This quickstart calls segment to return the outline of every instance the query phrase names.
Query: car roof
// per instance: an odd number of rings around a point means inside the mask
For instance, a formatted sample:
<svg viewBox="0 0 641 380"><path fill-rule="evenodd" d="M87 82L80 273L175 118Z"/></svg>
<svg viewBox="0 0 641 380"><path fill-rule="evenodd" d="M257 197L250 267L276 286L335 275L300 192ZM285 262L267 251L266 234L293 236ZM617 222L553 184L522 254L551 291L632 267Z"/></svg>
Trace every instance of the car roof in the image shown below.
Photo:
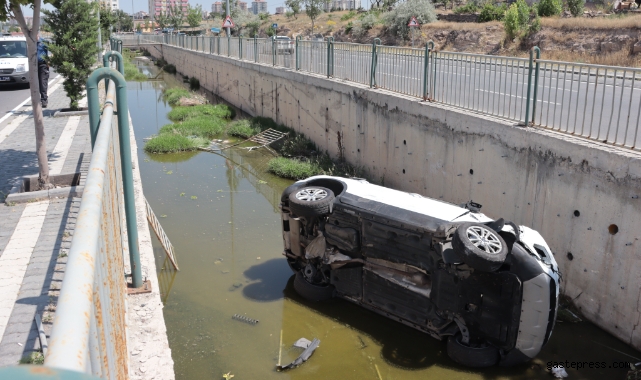
<svg viewBox="0 0 641 380"><path fill-rule="evenodd" d="M22 36L0 36L0 41L26 41L26 37Z"/></svg>
<svg viewBox="0 0 641 380"><path fill-rule="evenodd" d="M409 213L448 222L472 222L483 223L493 221L482 213L472 212L466 208L446 202L426 197L419 194L405 192L373 184L361 179L352 179L328 176L316 176L304 180L307 181L318 178L331 178L341 181L347 185L345 192L349 196L341 198L341 202L376 212L381 209L380 205L390 206L395 209L405 210Z"/></svg>
<svg viewBox="0 0 641 380"><path fill-rule="evenodd" d="M275 36L276 39L285 39L290 40L291 38L287 36Z"/></svg>

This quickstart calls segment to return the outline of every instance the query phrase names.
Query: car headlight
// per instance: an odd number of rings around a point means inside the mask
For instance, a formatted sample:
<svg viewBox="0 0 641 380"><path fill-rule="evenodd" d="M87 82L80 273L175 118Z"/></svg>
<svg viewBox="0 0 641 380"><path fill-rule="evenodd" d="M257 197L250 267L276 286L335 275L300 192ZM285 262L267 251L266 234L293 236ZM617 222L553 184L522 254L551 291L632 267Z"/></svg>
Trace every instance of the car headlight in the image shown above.
<svg viewBox="0 0 641 380"><path fill-rule="evenodd" d="M26 70L25 64L20 64L16 66L16 68L15 72L18 73L24 73Z"/></svg>

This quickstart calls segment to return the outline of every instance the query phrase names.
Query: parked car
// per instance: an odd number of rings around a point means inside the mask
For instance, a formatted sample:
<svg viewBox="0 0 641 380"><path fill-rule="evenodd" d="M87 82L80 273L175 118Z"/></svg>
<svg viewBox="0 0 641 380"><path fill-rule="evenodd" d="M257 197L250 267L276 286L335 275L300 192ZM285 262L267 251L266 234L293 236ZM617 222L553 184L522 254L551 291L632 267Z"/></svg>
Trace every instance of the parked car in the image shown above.
<svg viewBox="0 0 641 380"><path fill-rule="evenodd" d="M316 176L294 183L284 191L281 198L282 228L286 259L295 274L294 289L305 299L321 301L336 297L350 301L440 339L447 339L447 353L455 362L472 367L485 367L497 364L512 366L535 357L551 336L557 312L560 274L554 256L542 236L536 230L499 219L491 219L480 212L481 205L471 202L460 206L371 184L364 180L325 176Z"/></svg>
<svg viewBox="0 0 641 380"><path fill-rule="evenodd" d="M276 54L293 54L295 51L295 42L290 38L286 36L274 36L274 42L276 45Z"/></svg>
<svg viewBox="0 0 641 380"><path fill-rule="evenodd" d="M29 85L29 67L27 55L27 45L25 36L2 36L0 39L0 84L22 84Z"/></svg>

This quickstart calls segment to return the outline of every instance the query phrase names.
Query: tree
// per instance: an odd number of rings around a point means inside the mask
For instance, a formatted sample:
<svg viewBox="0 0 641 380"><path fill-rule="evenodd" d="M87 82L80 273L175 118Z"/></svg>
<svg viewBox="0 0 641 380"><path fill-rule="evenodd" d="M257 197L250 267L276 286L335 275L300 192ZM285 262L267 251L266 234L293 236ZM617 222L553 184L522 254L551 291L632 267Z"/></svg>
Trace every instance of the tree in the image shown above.
<svg viewBox="0 0 641 380"><path fill-rule="evenodd" d="M119 31L129 32L133 31L134 27L132 17L122 10L114 10L113 13L115 19L114 24ZM101 20L102 18L102 11L101 13Z"/></svg>
<svg viewBox="0 0 641 380"><path fill-rule="evenodd" d="M555 16L561 14L563 7L562 0L541 0L538 4L538 15L542 17L546 17Z"/></svg>
<svg viewBox="0 0 641 380"><path fill-rule="evenodd" d="M577 17L583 14L585 2L585 0L567 0L568 9L574 17Z"/></svg>
<svg viewBox="0 0 641 380"><path fill-rule="evenodd" d="M37 47L38 33L40 26L40 17L42 2L41 0L0 0L0 21L6 21L10 19L14 19L18 22L27 42L27 53L29 70L30 74L29 78L31 101L32 105L36 140L36 153L39 169L38 187L41 189L48 189L53 187L49 178L49 171L42 108L40 100L38 72ZM33 19L31 29L27 24L21 6L30 6L33 10Z"/></svg>
<svg viewBox="0 0 641 380"><path fill-rule="evenodd" d="M116 24L116 17L114 13L104 4L100 4L100 22L102 39L106 41L110 38L111 33L112 29ZM48 31L51 32L51 30Z"/></svg>
<svg viewBox="0 0 641 380"><path fill-rule="evenodd" d="M182 7L178 5L169 8L168 19L168 24L175 29L179 29L182 27L184 20L184 16Z"/></svg>
<svg viewBox="0 0 641 380"><path fill-rule="evenodd" d="M93 66L96 62L96 56L99 50L97 43L98 33L97 29L98 24L95 3L89 3L84 0L58 0L57 9L52 11L44 10L45 17L53 32L53 44L49 47L52 54L51 64L65 79L63 86L67 95L70 99L70 109L78 110L78 104L86 85L87 77L91 74Z"/></svg>
<svg viewBox="0 0 641 380"><path fill-rule="evenodd" d="M297 13L298 15L301 11L301 0L286 0L285 5L290 9L293 14L294 18L297 19Z"/></svg>
<svg viewBox="0 0 641 380"><path fill-rule="evenodd" d="M198 5L195 7L190 6L192 5L188 5L187 17L186 17L188 25L193 28L197 27L201 24L203 11L202 10L202 5Z"/></svg>
<svg viewBox="0 0 641 380"><path fill-rule="evenodd" d="M165 29L169 24L169 20L167 14L162 12L161 11L159 15L155 17L155 20L161 30Z"/></svg>
<svg viewBox="0 0 641 380"><path fill-rule="evenodd" d="M436 15L434 7L430 0L407 0L399 5L390 12L386 13L383 18L386 25L388 25L389 30L403 38L408 38L410 31L410 27L407 26L412 17L416 17L417 21L421 25L436 21Z"/></svg>
<svg viewBox="0 0 641 380"><path fill-rule="evenodd" d="M312 26L311 33L314 34L314 27L315 21L318 17L323 12L322 7L324 3L324 0L302 0L305 7L305 11L306 15L310 18L312 22Z"/></svg>

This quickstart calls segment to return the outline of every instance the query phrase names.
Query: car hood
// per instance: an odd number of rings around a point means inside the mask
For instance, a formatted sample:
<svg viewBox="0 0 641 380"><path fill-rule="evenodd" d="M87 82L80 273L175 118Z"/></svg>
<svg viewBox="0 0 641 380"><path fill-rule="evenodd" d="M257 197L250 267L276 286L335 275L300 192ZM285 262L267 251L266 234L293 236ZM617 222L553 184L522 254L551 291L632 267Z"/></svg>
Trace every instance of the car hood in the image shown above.
<svg viewBox="0 0 641 380"><path fill-rule="evenodd" d="M0 58L0 69L5 69L9 68L11 69L15 69L17 65L21 64L25 64L25 68L28 72L28 59L29 58L26 57L22 58Z"/></svg>

